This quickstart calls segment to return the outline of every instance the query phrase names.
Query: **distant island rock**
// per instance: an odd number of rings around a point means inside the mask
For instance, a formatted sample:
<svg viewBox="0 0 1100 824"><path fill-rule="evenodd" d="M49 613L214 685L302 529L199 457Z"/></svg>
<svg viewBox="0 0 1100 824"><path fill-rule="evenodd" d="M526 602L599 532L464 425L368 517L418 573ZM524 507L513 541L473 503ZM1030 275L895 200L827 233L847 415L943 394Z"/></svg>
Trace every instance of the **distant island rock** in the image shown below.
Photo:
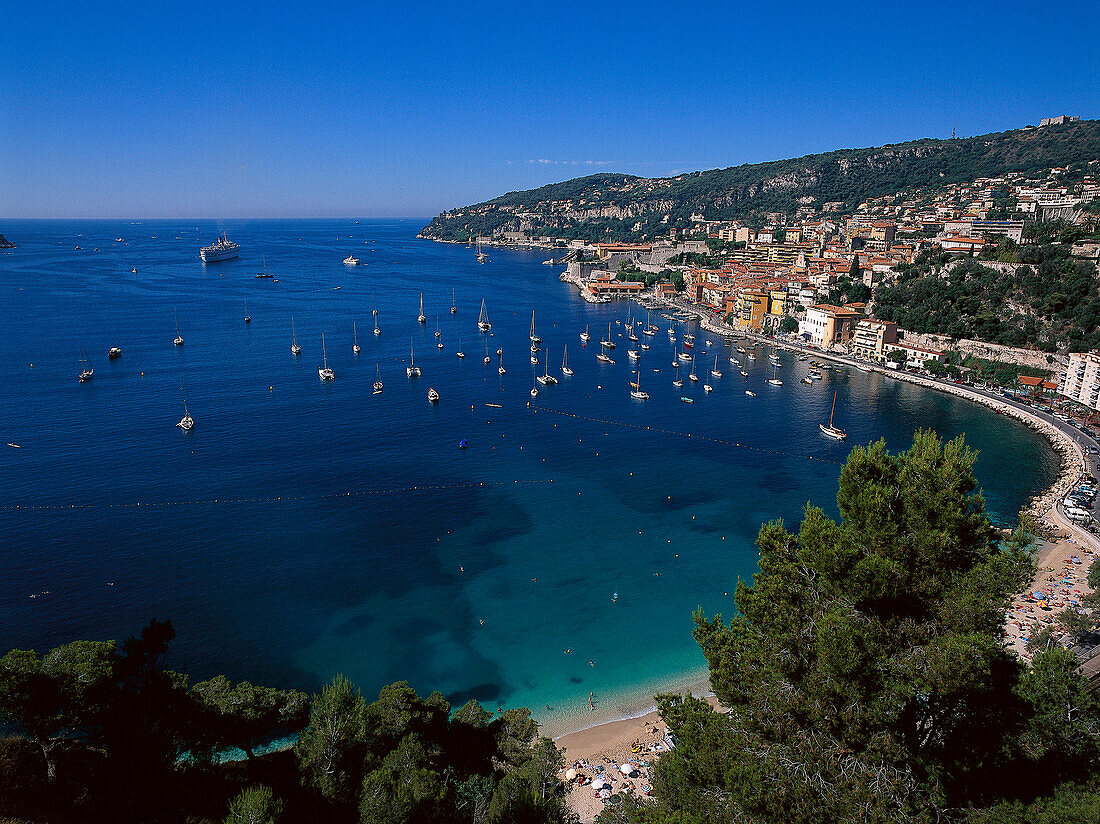
<svg viewBox="0 0 1100 824"><path fill-rule="evenodd" d="M0 249L7 249L16 248L16 244L7 240L3 234L0 234Z"/></svg>

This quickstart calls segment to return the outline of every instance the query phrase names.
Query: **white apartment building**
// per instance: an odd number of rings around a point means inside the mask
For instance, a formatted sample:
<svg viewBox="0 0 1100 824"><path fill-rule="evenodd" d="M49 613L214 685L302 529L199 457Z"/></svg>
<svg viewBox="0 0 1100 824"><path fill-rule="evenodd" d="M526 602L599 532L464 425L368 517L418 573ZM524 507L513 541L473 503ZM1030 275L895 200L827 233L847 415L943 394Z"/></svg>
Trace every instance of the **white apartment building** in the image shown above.
<svg viewBox="0 0 1100 824"><path fill-rule="evenodd" d="M1094 410L1100 410L1100 352L1071 353L1065 378L1062 382L1059 392L1065 397L1078 402Z"/></svg>

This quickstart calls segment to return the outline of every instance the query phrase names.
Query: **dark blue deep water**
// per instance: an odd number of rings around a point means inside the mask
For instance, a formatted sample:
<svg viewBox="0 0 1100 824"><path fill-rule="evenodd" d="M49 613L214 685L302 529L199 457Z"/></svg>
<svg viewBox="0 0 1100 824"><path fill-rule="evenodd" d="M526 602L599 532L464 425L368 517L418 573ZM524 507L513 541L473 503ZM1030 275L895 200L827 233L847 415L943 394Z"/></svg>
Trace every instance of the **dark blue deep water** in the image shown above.
<svg viewBox="0 0 1100 824"><path fill-rule="evenodd" d="M674 390L666 320L640 365L646 403L628 397L628 341L616 337L615 366L596 363L597 340L637 305L586 305L539 253L490 250L491 264L477 265L472 249L414 239L420 221L230 221L16 221L0 227L20 247L0 256L0 441L21 444L0 452L0 647L46 648L73 638L125 638L153 617L171 618L178 632L170 663L199 679L214 674L312 689L342 671L370 694L393 679L496 706L529 705L553 728L576 724L592 691L605 712L704 666L690 635L692 609L730 613L733 585L755 569L754 538L762 521L780 517L794 524L808 501L834 512L839 465L851 445L884 438L892 449L906 448L916 427L932 427L946 437L962 433L981 454L977 470L994 520L1008 524L1028 497L1052 481L1058 462L1030 430L980 407L877 375L839 369L811 388L798 383L807 366L784 353L783 387L769 386L765 349L742 379L719 345L698 363L705 378L717 351L723 376L709 396L698 386ZM566 343L576 375L541 391L535 404L564 414L528 410L533 379L527 337L532 308L554 368ZM197 250L223 230L243 245L240 259L202 266ZM847 445L820 437L834 391ZM487 344L504 350L505 377L482 362ZM323 332L335 383L317 379ZM479 335L475 319L485 298L494 336ZM84 346L96 371L91 383L77 384ZM176 428L185 398L197 424L190 434ZM424 377L404 377L411 341ZM296 360L290 353L292 316L303 352ZM377 363L386 388L370 394ZM443 396L437 408L425 401L430 385ZM586 349L577 337L587 323L594 337ZM415 320L421 291L429 323ZM185 346L173 346L177 313ZM353 321L363 352L352 354ZM341 265L350 252L367 265ZM383 335L372 335L375 305Z"/></svg>

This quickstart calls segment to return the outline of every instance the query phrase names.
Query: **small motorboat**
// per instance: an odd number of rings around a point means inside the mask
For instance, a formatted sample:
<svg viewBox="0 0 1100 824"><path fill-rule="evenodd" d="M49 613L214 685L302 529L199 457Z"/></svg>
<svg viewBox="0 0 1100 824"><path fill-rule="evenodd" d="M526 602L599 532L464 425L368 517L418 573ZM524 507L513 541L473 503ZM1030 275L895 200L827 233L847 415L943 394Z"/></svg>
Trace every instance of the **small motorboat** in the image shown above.
<svg viewBox="0 0 1100 824"><path fill-rule="evenodd" d="M756 393L750 390L745 390L745 394L751 397L756 397Z"/></svg>
<svg viewBox="0 0 1100 824"><path fill-rule="evenodd" d="M429 388L427 395L427 398L430 403L434 404L438 403L440 397L438 392L433 388Z"/></svg>
<svg viewBox="0 0 1100 824"><path fill-rule="evenodd" d="M690 404L694 404L694 399L691 398L686 396L681 396L680 400L684 403Z"/></svg>
<svg viewBox="0 0 1100 824"><path fill-rule="evenodd" d="M109 359L116 359L122 355L122 350L118 347L113 347L109 349L108 356Z"/></svg>

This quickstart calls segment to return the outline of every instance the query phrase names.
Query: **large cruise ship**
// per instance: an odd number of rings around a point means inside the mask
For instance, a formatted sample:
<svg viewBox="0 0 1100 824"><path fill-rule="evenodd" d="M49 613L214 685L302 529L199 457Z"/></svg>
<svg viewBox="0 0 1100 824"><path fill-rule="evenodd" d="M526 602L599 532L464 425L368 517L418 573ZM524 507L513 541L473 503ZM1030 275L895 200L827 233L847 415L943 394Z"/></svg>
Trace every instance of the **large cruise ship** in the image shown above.
<svg viewBox="0 0 1100 824"><path fill-rule="evenodd" d="M226 235L221 235L215 244L200 248L200 257L204 263L220 261L238 257L239 253L240 245L235 242L229 241Z"/></svg>

